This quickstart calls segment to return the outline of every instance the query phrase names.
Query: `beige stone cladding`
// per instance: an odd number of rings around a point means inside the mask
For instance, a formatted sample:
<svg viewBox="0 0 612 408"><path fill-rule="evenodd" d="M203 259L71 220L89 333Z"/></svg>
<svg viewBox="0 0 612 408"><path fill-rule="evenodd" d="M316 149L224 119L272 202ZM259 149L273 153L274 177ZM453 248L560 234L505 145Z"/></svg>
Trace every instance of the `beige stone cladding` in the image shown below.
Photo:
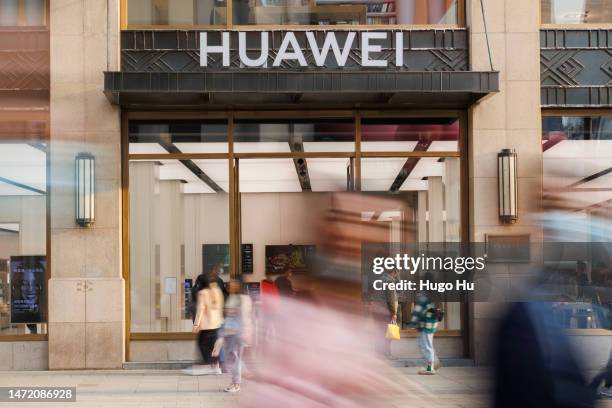
<svg viewBox="0 0 612 408"><path fill-rule="evenodd" d="M51 278L49 284L49 369L121 368L124 358L124 286L121 270L121 137L119 108L108 103L103 93L103 71L119 69L119 0L53 0L50 5L51 57L51 105L50 180ZM78 152L89 152L95 156L96 185L95 200L95 224L87 229L75 224L74 202L75 186L74 159Z"/></svg>
<svg viewBox="0 0 612 408"><path fill-rule="evenodd" d="M500 71L500 92L489 96L472 107L469 112L469 144L470 240L483 243L487 234L530 234L531 242L541 242L541 229L531 216L539 207L542 179L540 84L539 2L531 0L483 0L493 70ZM498 206L497 153L504 148L515 148L518 156L518 222L512 226L501 225L498 216ZM490 363L491 338L501 304L474 303L471 307L471 350L477 364ZM468 0L467 17L470 33L470 69L476 71L487 71L491 69L480 0ZM516 274L510 274L510 266L497 264L491 278L494 286L502 295L522 278Z"/></svg>

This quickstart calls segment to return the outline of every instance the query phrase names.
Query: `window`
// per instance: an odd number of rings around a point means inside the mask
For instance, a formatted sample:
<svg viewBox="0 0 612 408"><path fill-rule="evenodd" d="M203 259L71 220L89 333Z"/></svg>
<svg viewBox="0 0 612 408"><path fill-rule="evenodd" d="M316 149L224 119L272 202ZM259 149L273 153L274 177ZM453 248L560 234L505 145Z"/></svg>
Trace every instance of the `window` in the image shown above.
<svg viewBox="0 0 612 408"><path fill-rule="evenodd" d="M299 291L300 275L316 271L319 265L317 256L351 256L358 260L362 242L391 243L441 243L460 242L462 238L460 124L459 117L395 118L368 111L360 112L360 122L348 111L298 112L249 112L209 113L208 119L149 119L139 112L127 125L129 144L129 219L131 331L145 337L152 333L185 333L191 329L190 287L200 273L217 274L228 281L230 269L236 271L247 282L256 285L266 278L274 280L286 267L292 270ZM440 328L455 332L461 331L461 303L444 298L446 316ZM404 292L401 302L400 320L406 329L414 297ZM351 235L345 239L328 239L347 232ZM360 189L364 195L345 194ZM222 115L233 116L231 125ZM361 142L355 140L360 128Z"/></svg>
<svg viewBox="0 0 612 408"><path fill-rule="evenodd" d="M13 140L0 142L0 221L0 341L4 335L46 334L46 303L47 289L46 256L46 159L45 144L35 143L29 144L22 140Z"/></svg>
<svg viewBox="0 0 612 408"><path fill-rule="evenodd" d="M245 120L237 121L235 125L235 152L239 153L258 152L289 152L293 151L314 152L351 152L355 150L354 137L355 128L353 119L346 120L316 120L312 121L292 120Z"/></svg>
<svg viewBox="0 0 612 408"><path fill-rule="evenodd" d="M229 273L229 172L227 159L204 159L182 160L159 158L155 159L131 160L129 164L130 192L130 262L131 332L183 332L191 329L190 288L199 274L216 271L227 280ZM177 120L137 120L129 123L129 150L131 155L165 155L187 153L227 153L227 121Z"/></svg>
<svg viewBox="0 0 612 408"><path fill-rule="evenodd" d="M457 0L414 0L410 1L394 0L260 0L253 1L242 0L234 0L234 25L241 25L385 25L408 24L457 24Z"/></svg>
<svg viewBox="0 0 612 408"><path fill-rule="evenodd" d="M398 151L458 151L459 131L459 121L455 118L429 118L425 119L415 118L390 121L386 119L367 119L362 122L362 151Z"/></svg>
<svg viewBox="0 0 612 408"><path fill-rule="evenodd" d="M556 306L557 320L566 327L582 329L591 328L608 328L611 317L609 313L610 302L609 289L612 284L612 272L610 258L612 243L610 222L612 210L612 116L568 116L544 116L543 121L542 151L543 150L545 203L550 214L545 219L545 232L551 244L545 248L545 261L551 268L547 282L562 299Z"/></svg>
<svg viewBox="0 0 612 408"><path fill-rule="evenodd" d="M46 13L47 13L45 0L0 0L0 27L17 27L21 26L26 27L42 27L46 25Z"/></svg>
<svg viewBox="0 0 612 408"><path fill-rule="evenodd" d="M140 25L169 26L216 25L225 25L226 22L225 1L221 0L195 0L191 1L177 0L128 0L127 19L129 25L136 26Z"/></svg>
<svg viewBox="0 0 612 408"><path fill-rule="evenodd" d="M541 0L541 18L543 24L559 24L612 23L612 0Z"/></svg>
<svg viewBox="0 0 612 408"><path fill-rule="evenodd" d="M233 18L231 22L234 26L249 25L261 25L314 26L318 27L356 25L363 26L459 24L464 0L196 0L192 1L172 0L127 0L127 20L128 27L142 26L174 26L189 25L216 26L227 25L227 7L231 7Z"/></svg>

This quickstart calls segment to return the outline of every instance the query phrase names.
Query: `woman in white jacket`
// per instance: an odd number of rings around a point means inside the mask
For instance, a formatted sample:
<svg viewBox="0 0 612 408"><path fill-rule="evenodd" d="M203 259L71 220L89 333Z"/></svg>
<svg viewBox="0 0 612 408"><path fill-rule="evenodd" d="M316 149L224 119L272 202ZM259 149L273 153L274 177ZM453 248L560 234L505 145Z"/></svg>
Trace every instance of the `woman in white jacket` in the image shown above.
<svg viewBox="0 0 612 408"><path fill-rule="evenodd" d="M217 357L213 357L212 353L219 334L219 330L223 323L223 316L224 300L222 292L215 282L209 282L207 275L203 274L196 279L196 284L200 289L197 294L197 311L193 327L193 332L198 334L198 343L202 356L205 365L209 366L197 372L203 374L221 374Z"/></svg>

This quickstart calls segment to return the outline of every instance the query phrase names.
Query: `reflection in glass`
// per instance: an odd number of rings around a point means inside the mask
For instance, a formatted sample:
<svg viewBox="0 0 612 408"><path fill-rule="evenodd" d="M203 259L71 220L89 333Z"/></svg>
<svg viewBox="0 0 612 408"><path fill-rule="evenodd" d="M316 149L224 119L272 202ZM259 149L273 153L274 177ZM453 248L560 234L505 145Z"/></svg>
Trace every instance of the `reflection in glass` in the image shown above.
<svg viewBox="0 0 612 408"><path fill-rule="evenodd" d="M24 0L25 22L25 26L41 26L45 25L45 0Z"/></svg>
<svg viewBox="0 0 612 408"><path fill-rule="evenodd" d="M547 24L573 24L596 23L608 23L612 22L612 0L541 0L541 9L542 23Z"/></svg>
<svg viewBox="0 0 612 408"><path fill-rule="evenodd" d="M14 26L18 26L19 6L19 0L3 0L0 4L0 26L7 27Z"/></svg>
<svg viewBox="0 0 612 408"><path fill-rule="evenodd" d="M458 144L460 132L459 120L455 118L430 118L424 119L412 118L410 119L363 119L362 124L362 145L361 150L365 152L372 151L393 151L397 152L428 151L458 151Z"/></svg>
<svg viewBox="0 0 612 408"><path fill-rule="evenodd" d="M46 4L45 0L0 0L0 27L40 27L45 26L46 22Z"/></svg>
<svg viewBox="0 0 612 408"><path fill-rule="evenodd" d="M234 0L234 24L239 25L382 25L409 24L457 24L457 0L305 0L258 0L254 1L244 0Z"/></svg>
<svg viewBox="0 0 612 408"><path fill-rule="evenodd" d="M543 182L545 193L545 205L548 210L558 210L545 220L544 227L547 240L552 241L572 242L572 251L567 252L566 261L551 263L554 270L547 282L564 301L555 306L555 319L567 328L606 328L609 322L610 286L612 282L612 269L610 265L609 250L610 234L610 221L612 217L612 116L584 117L543 117L542 149L543 153Z"/></svg>
<svg viewBox="0 0 612 408"><path fill-rule="evenodd" d="M225 0L196 0L192 1L174 0L127 0L128 8L127 13L129 25L225 25Z"/></svg>

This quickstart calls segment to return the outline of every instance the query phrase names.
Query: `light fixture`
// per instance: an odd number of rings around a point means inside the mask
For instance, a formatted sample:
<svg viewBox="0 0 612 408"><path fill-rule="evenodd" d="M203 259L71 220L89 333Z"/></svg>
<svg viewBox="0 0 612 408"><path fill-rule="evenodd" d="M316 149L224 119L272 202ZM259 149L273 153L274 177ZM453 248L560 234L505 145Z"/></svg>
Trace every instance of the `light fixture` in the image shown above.
<svg viewBox="0 0 612 408"><path fill-rule="evenodd" d="M516 222L518 218L517 199L518 201L517 164L517 155L514 149L503 149L498 155L498 183L499 205L499 213L500 221L504 224L512 224Z"/></svg>
<svg viewBox="0 0 612 408"><path fill-rule="evenodd" d="M81 226L86 227L94 224L95 214L95 157L91 154L82 152L77 155L75 161L75 187L76 191L75 202L76 222Z"/></svg>

